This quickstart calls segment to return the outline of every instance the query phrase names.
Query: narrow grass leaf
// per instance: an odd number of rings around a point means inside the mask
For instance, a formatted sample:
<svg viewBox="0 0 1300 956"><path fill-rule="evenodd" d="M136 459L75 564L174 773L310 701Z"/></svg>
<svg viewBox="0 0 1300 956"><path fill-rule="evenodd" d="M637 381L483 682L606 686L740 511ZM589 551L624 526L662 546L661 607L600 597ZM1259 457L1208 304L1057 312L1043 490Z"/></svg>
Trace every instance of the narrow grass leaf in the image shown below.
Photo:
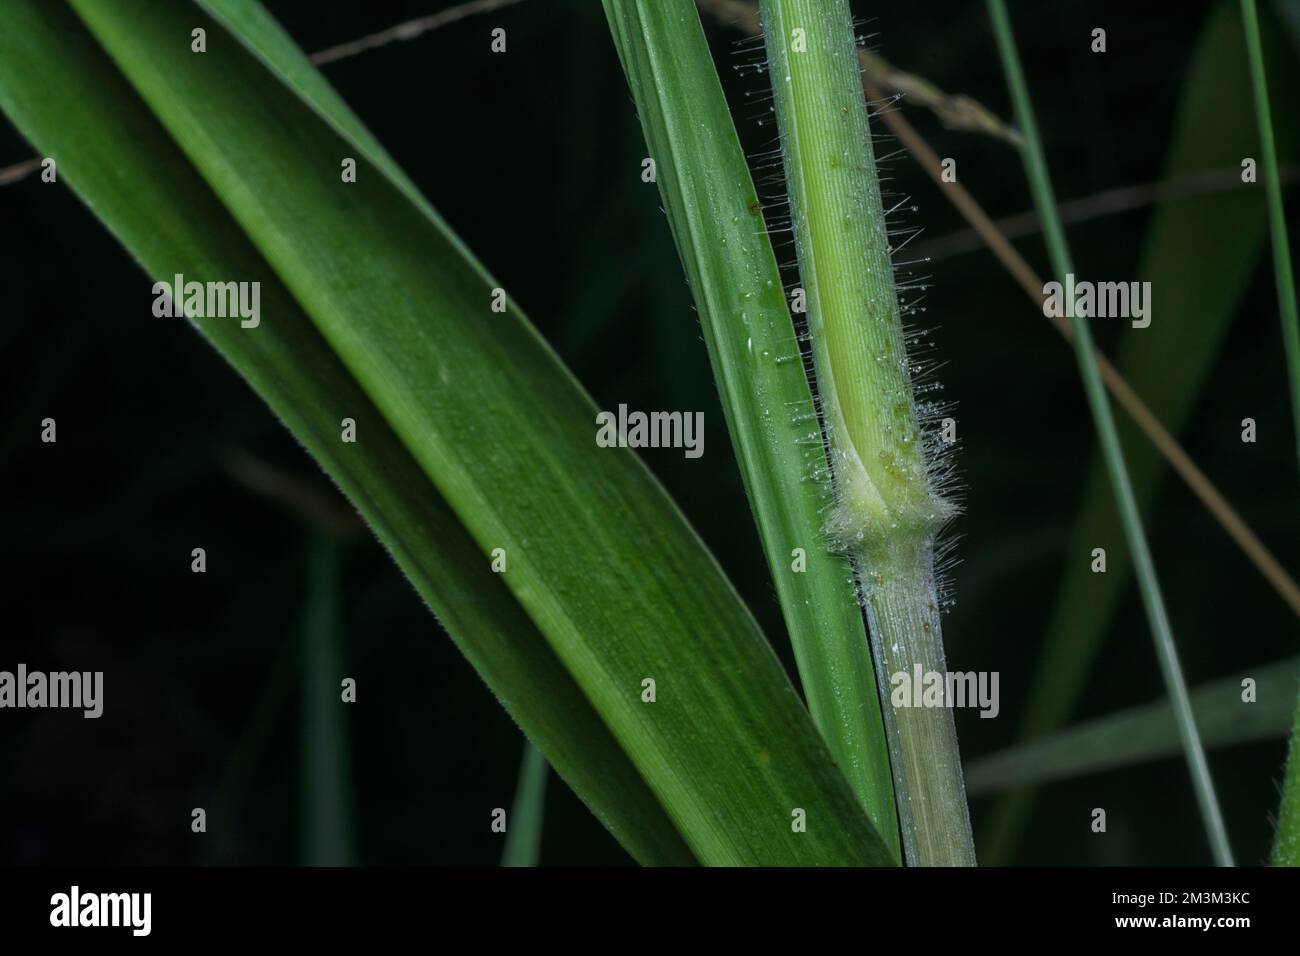
<svg viewBox="0 0 1300 956"><path fill-rule="evenodd" d="M350 734L342 701L341 675L347 673L343 656L342 611L340 592L341 556L339 544L323 534L314 534L308 549L307 592L299 647L301 710L300 730L302 753L300 788L301 820L301 860L312 866L348 866L356 864L353 788L351 774Z"/></svg>
<svg viewBox="0 0 1300 956"><path fill-rule="evenodd" d="M701 542L642 462L628 450L596 447L596 407L510 299L438 218L341 119L326 120L217 22L194 10L126 2L109 6L76 0L74 7L275 271L479 545L480 561L506 561L501 576L631 759L698 858L707 864L887 862L887 850L854 797L752 617ZM207 53L190 53L190 29L207 29ZM800 832L789 824L796 808L820 824ZM341 182L340 162L357 159L356 182ZM643 698L649 679L659 688L654 704Z"/></svg>
<svg viewBox="0 0 1300 956"><path fill-rule="evenodd" d="M502 867L538 867L543 832L546 785L548 767L544 755L530 742L526 742L519 772L517 787L511 811L508 817L505 847L503 851Z"/></svg>
<svg viewBox="0 0 1300 956"><path fill-rule="evenodd" d="M968 792L973 796L1019 786L1037 785L1178 755L1183 751L1176 718L1167 698L1143 706L1131 708L1069 728L1042 738L976 759L965 769ZM1293 659L1193 689L1191 703L1202 741L1209 748L1285 736L1290 728L1296 682L1300 674L1300 661ZM1248 677L1255 682L1255 701L1242 701L1242 681Z"/></svg>
<svg viewBox="0 0 1300 956"><path fill-rule="evenodd" d="M7 0L0 8L0 106L42 153L58 158L61 180L69 184L152 277L233 277L260 284L263 320L257 329L244 329L228 318L196 318L192 323L250 384L351 500L473 666L524 731L544 748L553 766L635 859L648 864L690 864L694 859L660 805L569 674L389 426L204 183L66 5L33 0ZM365 455L351 454L340 440L340 421L351 416L365 440ZM148 290L142 277L141 314L147 316ZM286 683L273 675L269 687Z"/></svg>
<svg viewBox="0 0 1300 956"><path fill-rule="evenodd" d="M1278 155L1272 119L1264 52L1255 0L1240 0L1249 60L1251 81L1259 136L1260 158L1268 202L1270 234L1279 311L1288 372L1297 457L1300 463L1300 323L1278 163Z"/></svg>
<svg viewBox="0 0 1300 956"><path fill-rule="evenodd" d="M1259 127L1260 149L1268 200L1270 229L1277 294L1288 371L1297 457L1300 462L1300 322L1280 180L1263 46L1255 0L1241 0L1257 122ZM1295 714L1295 727L1286 764L1274 859L1277 864L1300 865L1300 706L1299 702Z"/></svg>
<svg viewBox="0 0 1300 956"><path fill-rule="evenodd" d="M1220 865L1232 865L1232 857L1222 817L1192 713L1172 633L1106 392L1097 366L1090 329L1085 318L1072 313L1071 328L1079 368L1126 535L1162 674L1176 713L1193 786L1215 860ZM1004 0L987 0L990 17L1024 145L1022 154L1035 206L1043 223L1049 254L1057 280L1063 283L1074 270L1064 232L1057 212L1048 170Z"/></svg>
<svg viewBox="0 0 1300 956"><path fill-rule="evenodd" d="M1239 190L1172 201L1156 207L1143 242L1138 280L1150 282L1158 297L1158 312L1150 327L1126 332L1117 363L1126 380L1173 435L1182 432L1189 421L1263 251L1268 216L1262 189L1251 185ZM1132 565L1103 460L1093 457L1067 554L1086 556L1099 543L1107 549L1107 574L1093 574L1086 559L1067 562L1037 664L1020 733L1027 742L1052 732L1069 720L1095 670L1095 662L1131 577ZM1247 55L1238 7L1223 2L1210 10L1187 68L1162 178L1165 182L1212 170L1239 170L1241 158L1254 153L1258 138L1252 115L1239 107L1250 95ZM1139 509L1145 513L1155 501L1167 462L1127 415L1116 422ZM987 863L1003 863L1014 849L1034 799L1032 792L1005 793L994 810L982 856ZM1300 76L1294 52L1278 31L1269 38L1269 53L1283 76L1272 92L1276 105L1289 113L1300 108ZM1289 125L1279 130L1284 156L1296 156L1295 130Z"/></svg>

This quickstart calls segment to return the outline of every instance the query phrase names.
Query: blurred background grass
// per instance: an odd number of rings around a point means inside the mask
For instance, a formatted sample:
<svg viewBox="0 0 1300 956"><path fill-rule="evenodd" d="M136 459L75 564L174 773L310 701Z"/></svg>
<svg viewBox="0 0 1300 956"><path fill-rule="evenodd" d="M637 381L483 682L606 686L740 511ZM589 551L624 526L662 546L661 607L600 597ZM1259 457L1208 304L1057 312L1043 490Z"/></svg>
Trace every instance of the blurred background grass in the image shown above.
<svg viewBox="0 0 1300 956"><path fill-rule="evenodd" d="M63 712L5 711L0 730L0 861L50 863L216 862L287 863L312 858L300 843L325 781L304 782L300 652L318 529L299 509L252 490L230 460L245 453L317 493L333 494L313 462L186 324L153 318L147 279L66 189L30 179L1 189L0 474L6 510L4 668L105 670L106 715L96 722ZM325 67L326 75L554 344L604 408L704 410L708 435L703 459L661 449L644 453L739 586L793 674L791 655L730 448L691 301L654 188L639 181L644 147L598 2L534 0ZM1016 741L1061 583L1098 546L1120 551L1119 535L1081 551L1074 538L1095 444L1072 354L983 250L936 259L920 271L934 278L917 324L931 329L944 397L957 401L966 501L945 635L950 669L1001 672L999 719L957 711L967 761ZM369 536L346 537L337 555L338 652L359 693L336 737L351 750L349 852L362 862L498 863L503 847L489 814L513 803L522 742L518 732ZM1185 198L1162 207L1186 226L1165 230L1158 254L1176 262L1155 285L1152 329L1099 319L1093 329L1107 354L1139 353L1138 366L1186 417L1185 446L1289 570L1300 568L1300 509L1273 283L1263 244L1243 227L1260 192ZM1184 124L1195 142L1172 161L1181 97L1213 0L1169 6L1095 0L1011 6L1059 198L1166 179L1169 169L1234 169L1239 162L1209 149L1254 120L1249 98L1207 95ZM1188 680L1193 686L1295 654L1296 619L1179 481L1165 477L1145 516ZM1210 862L1181 756L1050 785L1043 790L1011 859L1014 863L1185 864ZM882 56L950 92L971 95L1005 118L1010 110L982 4L920 0L905 4L854 3ZM1135 588L1126 580L1072 722L1156 699L1163 689ZM1280 738L1210 752L1211 767L1240 863L1266 858L1285 744ZM904 101L908 116L993 216L1030 207L1018 155L1003 141L951 129ZM454 4L437 0L313 3L266 2L304 49L318 50ZM1081 277L1134 281L1162 208L1146 207L1068 227ZM553 778L546 800L543 864L620 863L628 859L570 792ZM738 33L706 21L747 148L769 149L760 77L736 75ZM891 163L892 188L917 203L915 248L965 226L924 174L904 155ZM1265 6L1265 28L1288 63L1269 61L1270 79L1295 70L1298 40ZM1212 301L1233 315L1201 376L1194 375ZM1078 607L1104 621L1105 583L1082 578ZM0 166L27 158L31 150L0 121ZM991 798L972 803L977 846L991 830ZM1274 109L1281 144L1296 139L1296 112ZM1045 274L1041 239L1029 235L1016 245ZM489 55L488 30L507 28L509 53ZM209 808L208 833L190 834L190 808ZM58 444L39 443L40 419L58 420ZM1107 808L1108 834L1089 832L1091 808ZM207 549L207 575L189 572L191 548ZM1241 418L1258 421L1258 443L1240 443ZM1088 52L1093 27L1107 29L1107 53ZM1209 90L1246 89L1244 76L1226 76Z"/></svg>

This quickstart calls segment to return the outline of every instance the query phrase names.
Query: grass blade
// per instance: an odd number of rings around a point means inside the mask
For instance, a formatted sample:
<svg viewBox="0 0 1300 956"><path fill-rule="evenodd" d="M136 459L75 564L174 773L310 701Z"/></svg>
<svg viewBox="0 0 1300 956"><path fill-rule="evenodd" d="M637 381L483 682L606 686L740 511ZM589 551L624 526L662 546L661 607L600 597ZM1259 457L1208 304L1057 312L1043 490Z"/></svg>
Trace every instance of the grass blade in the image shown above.
<svg viewBox="0 0 1300 956"><path fill-rule="evenodd" d="M1237 307L1258 263L1267 231L1267 209L1261 194L1248 186L1241 191L1166 203L1155 209L1143 246L1138 278L1161 292L1161 315L1180 317L1177 322L1158 322L1125 335L1117 363L1132 389L1142 395L1151 413L1175 435L1184 430L1234 320ZM1020 735L1029 742L1061 728L1075 713L1133 570L1104 462L1093 456L1068 554L1085 555L1101 542L1107 544L1107 574L1093 574L1083 560L1067 564L1039 655ZM1251 117L1238 106L1250 96L1247 56L1238 9L1232 4L1216 4L1208 14L1184 80L1162 180L1168 181L1210 170L1236 169L1258 140ZM1129 417L1121 416L1116 422L1139 509L1146 514L1160 488L1166 461ZM1000 798L981 850L986 863L1000 863L1012 852L1034 801L1033 793L1013 792ZM1275 96L1280 105L1299 107L1300 74L1280 34L1268 49L1281 57L1289 84L1280 84ZM1287 155L1294 155L1294 135L1286 139Z"/></svg>
<svg viewBox="0 0 1300 956"><path fill-rule="evenodd" d="M467 414L479 414L496 406L503 419L515 419L525 447L524 462L546 462L569 477L559 504L542 489L533 489L519 472L519 462L504 463L488 449L455 443L453 453L477 455L477 463L460 471L459 480L472 479L474 486L459 513L473 533L477 518L491 529L489 540L514 553L505 540L536 521L536 514L579 514L587 521L568 524L551 540L538 537L536 561L506 574L507 584L528 576L515 590L522 596L549 598L529 611L553 614L556 597L571 617L542 630L619 737L629 735L634 760L642 760L654 770L650 783L668 783L669 791L655 789L670 813L688 814L695 839L704 840L719 855L706 861L733 862L748 860L754 846L739 832L723 832L715 823L715 805L747 806L742 815L772 835L772 847L783 847L798 857L815 849L789 840L789 809L802 804L774 793L795 785L769 772L765 760L778 761L770 746L781 738L759 728L786 713L797 729L786 741L802 740L784 760L820 762L826 760L824 749L806 736L807 721L790 694L789 685L745 607L679 517L675 523L654 506L667 501L658 485L632 456L593 449L593 406L580 390L572 388L572 401L554 401L544 416L552 426L552 436L537 433L538 408L528 398L507 409L499 397L508 385L492 384ZM378 147L302 56L256 4L222 0L204 0L203 7L212 10L252 52L376 165L443 235L451 234L392 161ZM607 617L580 594L591 587L590 566L571 557L593 549L602 555L604 575L620 581L605 593L610 606L633 605L634 627L661 656L662 668L640 650L605 636ZM719 729L729 725L747 740L745 761L759 764L759 774L748 789L720 783L706 800L697 790L721 764L704 752L728 749ZM504 329L518 328L519 351L538 350L538 375L558 365L511 303L518 324L491 317L471 331L498 344ZM680 710L656 704L654 721L647 721L640 695L641 679L662 672L673 675L674 692L694 705ZM711 628L726 638L713 645L724 660L742 661L749 674L744 683L730 683L740 675L730 661L713 672L699 661L698 646ZM357 336L350 324L330 324L339 337L338 350L366 362L374 357L373 343L382 337ZM485 313L491 282L478 266L478 297L450 297L450 313ZM589 505L609 488L630 489L625 502L635 507L607 512L607 522L600 523ZM677 572L676 582L640 571L655 540L664 546L662 562ZM696 728L701 724L723 738L682 754L675 741L692 736L701 741ZM652 623L648 607L673 606L680 626L667 632ZM814 776L835 789L835 815L854 813L842 803L835 771L827 762ZM406 321L408 341L420 341L425 317L407 307L393 317ZM677 761L698 762L699 775L677 768L674 774L665 771L661 754L666 747L677 751ZM868 825L861 844L849 851L861 861L875 859L876 845ZM694 569L671 554L687 545L707 557ZM424 463L433 480L448 480L447 455ZM447 365L442 355L447 339L425 355L430 368ZM487 489L512 488L521 501L495 496L484 510ZM396 402L390 416L399 420L414 410L411 402ZM428 445L428 429L421 422L408 441ZM409 273L406 287L429 286L423 271ZM589 658L593 641L603 645L604 660L596 667ZM574 461L586 459L589 464L612 462L620 468L575 467ZM406 365L410 357L404 346L389 362ZM726 695L747 698L743 705L725 706L722 699ZM382 357L375 370L385 383L394 381L394 372L380 372ZM610 681L609 665L624 669L623 677ZM778 820L767 799L787 807ZM539 492L531 500L519 494L520 485ZM846 858L841 848L826 859ZM845 818L844 825L857 830L857 822ZM688 773L693 783L680 786ZM447 492L455 508L456 494ZM546 559L547 548L557 559ZM507 506L515 506L512 521Z"/></svg>
<svg viewBox="0 0 1300 956"><path fill-rule="evenodd" d="M544 756L534 745L526 742L520 769L516 793L509 818L502 865L508 867L538 867L543 830L546 782L548 767Z"/></svg>
<svg viewBox="0 0 1300 956"><path fill-rule="evenodd" d="M1136 764L1181 753L1182 745L1175 716L1167 697L1150 704L1109 715L972 761L966 769L967 788L972 796L1018 786L1035 785ZM1287 735L1289 729L1300 662L1293 659L1193 689L1190 697L1198 729L1207 748ZM1242 701L1242 680L1248 677L1256 681L1256 702L1248 703Z"/></svg>
<svg viewBox="0 0 1300 956"><path fill-rule="evenodd" d="M1267 195L1276 286L1289 379L1297 455L1300 462L1300 324L1280 180L1263 51L1255 0L1240 0L1247 44ZM1299 695L1286 767L1273 860L1278 865L1300 865L1300 695Z"/></svg>
<svg viewBox="0 0 1300 956"><path fill-rule="evenodd" d="M1086 320L1074 313L1072 320L1073 341L1083 382L1129 546L1164 680L1176 713L1188 765L1214 857L1220 865L1233 865L1225 828L1193 716L1172 633L1109 404L1094 355L1092 339ZM1024 145L1022 154L1034 202L1042 221L1053 269L1060 282L1074 271L1064 232L1056 212L1052 188L1028 92L1003 0L986 0Z"/></svg>
<svg viewBox="0 0 1300 956"><path fill-rule="evenodd" d="M353 502L487 685L531 738L545 748L553 766L630 853L642 863L687 864L695 860L653 794L542 637L388 425L203 182L66 6L33 0L6 0L0 13L0 107L44 153L58 158L60 175L100 217L152 277L216 275L261 282L262 310L276 318L248 331L225 319L194 319L193 324L244 377ZM366 440L367 455L353 456L339 440L339 421L353 416ZM268 688L286 683L273 675Z"/></svg>
<svg viewBox="0 0 1300 956"><path fill-rule="evenodd" d="M837 546L856 559L867 603L878 688L890 686L895 673L946 673L934 572L934 537L954 509L937 491L930 446L919 427L865 105L862 97L851 14L846 0L764 0L761 6L802 285L805 289L819 400L829 445L836 504L827 531ZM952 712L949 707L891 706L885 710L904 851L909 862L924 865L973 865L975 861Z"/></svg>
<svg viewBox="0 0 1300 956"><path fill-rule="evenodd" d="M513 304L495 312L495 282L354 128L360 124L337 114L342 102L313 110L282 68L270 68L217 22L186 8L125 3L108 6L77 0L73 6L299 303L469 532L484 564L497 549L509 560L502 578L631 759L700 861L708 863L880 863L889 854L853 796L751 616L686 522L635 454L595 447L595 406ZM188 38L196 24L207 30L207 53L191 55ZM340 183L341 157L357 158L357 182ZM796 808L817 823L800 832L789 825ZM659 683L657 703L641 700L646 677Z"/></svg>
<svg viewBox="0 0 1300 956"><path fill-rule="evenodd" d="M876 826L898 854L897 822L886 739L863 619L846 557L827 552L820 534L827 495L810 477L826 465L815 411L774 253L766 232L762 212L697 13L691 0L605 0L605 7L657 171L661 196L693 293L743 477L790 636L810 713Z"/></svg>
<svg viewBox="0 0 1300 956"><path fill-rule="evenodd" d="M1270 232L1279 310L1287 362L1297 455L1300 463L1300 324L1279 173L1277 155L1259 23L1255 0L1240 0L1249 60L1254 103L1259 130L1261 159L1268 202Z"/></svg>
<svg viewBox="0 0 1300 956"><path fill-rule="evenodd" d="M356 865L350 749L350 737L340 696L345 669L341 628L342 614L340 595L341 554L339 544L320 533L313 536L308 553L307 599L300 642L302 771L302 861L311 866L347 866Z"/></svg>

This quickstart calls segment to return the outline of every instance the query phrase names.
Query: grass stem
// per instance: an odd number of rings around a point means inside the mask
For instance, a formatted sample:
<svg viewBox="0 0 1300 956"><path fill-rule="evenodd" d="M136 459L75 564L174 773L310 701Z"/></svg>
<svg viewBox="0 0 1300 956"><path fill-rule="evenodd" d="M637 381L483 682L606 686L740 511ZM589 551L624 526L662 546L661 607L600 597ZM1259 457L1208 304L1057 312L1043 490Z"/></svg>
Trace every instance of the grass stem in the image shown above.
<svg viewBox="0 0 1300 956"><path fill-rule="evenodd" d="M1297 313L1297 301L1288 240L1276 147L1269 100L1259 23L1255 0L1241 0L1241 5L1261 147L1261 158L1268 203L1268 209L1277 294L1287 363L1297 454L1300 461L1300 318Z"/></svg>
<svg viewBox="0 0 1300 956"><path fill-rule="evenodd" d="M934 537L953 509L936 491L914 397L883 208L860 81L851 14L846 0L764 0L761 6L800 270L834 488L834 509L825 530L832 544L855 558L866 603L878 684L883 694L895 673L945 672L933 567ZM952 712L948 707L884 707L903 845L908 862L921 865L974 865L975 859Z"/></svg>
<svg viewBox="0 0 1300 956"><path fill-rule="evenodd" d="M1174 640L1111 411L1095 356L1091 333L1085 318L1072 311L1072 338L1084 387L1120 514L1165 684L1174 708L1189 769L1214 858L1219 865L1234 865L1225 827L1192 711ZM1042 220L1053 271L1062 282L1073 270L1069 249L1056 206L1043 150L1004 0L986 0L1024 145L1022 154L1035 205Z"/></svg>
<svg viewBox="0 0 1300 956"><path fill-rule="evenodd" d="M543 830L545 799L548 766L542 752L530 742L526 742L519 773L517 787L508 821L507 832L501 866L510 867L538 867Z"/></svg>
<svg viewBox="0 0 1300 956"><path fill-rule="evenodd" d="M1300 323L1289 246L1259 23L1255 0L1240 0L1261 146L1261 159L1264 172L1278 302L1289 380L1297 455L1300 461ZM1300 705L1298 703L1285 771L1273 860L1276 865L1300 865Z"/></svg>
<svg viewBox="0 0 1300 956"><path fill-rule="evenodd" d="M356 864L353 786L351 776L350 736L345 705L340 702L340 680L345 671L340 585L342 557L340 544L318 531L312 537L308 557L308 581L301 642L301 731L302 735L301 800L303 815L301 846L303 863L318 866L346 866Z"/></svg>

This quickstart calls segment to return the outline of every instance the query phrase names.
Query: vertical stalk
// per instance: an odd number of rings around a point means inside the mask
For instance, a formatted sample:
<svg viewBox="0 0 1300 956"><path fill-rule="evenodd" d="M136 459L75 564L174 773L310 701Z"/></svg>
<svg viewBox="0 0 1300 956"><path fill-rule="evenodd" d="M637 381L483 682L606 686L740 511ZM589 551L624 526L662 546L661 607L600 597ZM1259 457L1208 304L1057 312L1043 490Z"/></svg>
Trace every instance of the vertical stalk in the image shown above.
<svg viewBox="0 0 1300 956"><path fill-rule="evenodd" d="M1221 813L1192 711L1173 636L1111 411L1098 368L1091 334L1085 318L1072 309L1072 342L1128 544L1164 681L1177 719L1186 759L1212 852L1218 865L1233 866L1233 859ZM1056 276L1062 283L1074 267L1057 209L1032 106L1003 0L986 0L1023 142L1022 156Z"/></svg>
<svg viewBox="0 0 1300 956"><path fill-rule="evenodd" d="M308 590L300 644L302 684L301 725L302 738L301 791L302 822L301 845L303 863L315 866L337 866L356 865L356 854L349 730L344 707L340 700L340 677L345 673L340 598L341 555L339 544L319 531L312 538L308 558Z"/></svg>
<svg viewBox="0 0 1300 956"><path fill-rule="evenodd" d="M518 778L517 786L508 823L501 865L505 867L538 867L543 829L545 796L548 767L544 754L530 741L526 741Z"/></svg>
<svg viewBox="0 0 1300 956"><path fill-rule="evenodd" d="M1277 292L1288 371L1297 454L1300 459L1300 323L1286 227L1283 202L1258 17L1254 0L1241 0L1241 5L1254 99L1261 144L1261 155L1266 191Z"/></svg>
<svg viewBox="0 0 1300 956"><path fill-rule="evenodd" d="M945 671L933 567L933 537L954 509L933 487L911 382L880 192L859 76L856 44L847 0L764 0L761 4L802 284L805 293L817 382L835 491L835 505L825 530L832 544L855 558L866 602L878 684L883 694L895 672ZM885 706L885 714L903 845L909 863L924 865L974 865L975 859L951 709Z"/></svg>
<svg viewBox="0 0 1300 956"><path fill-rule="evenodd" d="M1240 0L1261 146L1261 160L1264 171L1276 286L1289 379L1297 455L1300 459L1300 324L1279 173L1258 16L1254 0ZM1278 865L1300 866L1300 705L1298 705L1286 763L1282 797L1278 815L1278 827L1273 853L1273 864Z"/></svg>

